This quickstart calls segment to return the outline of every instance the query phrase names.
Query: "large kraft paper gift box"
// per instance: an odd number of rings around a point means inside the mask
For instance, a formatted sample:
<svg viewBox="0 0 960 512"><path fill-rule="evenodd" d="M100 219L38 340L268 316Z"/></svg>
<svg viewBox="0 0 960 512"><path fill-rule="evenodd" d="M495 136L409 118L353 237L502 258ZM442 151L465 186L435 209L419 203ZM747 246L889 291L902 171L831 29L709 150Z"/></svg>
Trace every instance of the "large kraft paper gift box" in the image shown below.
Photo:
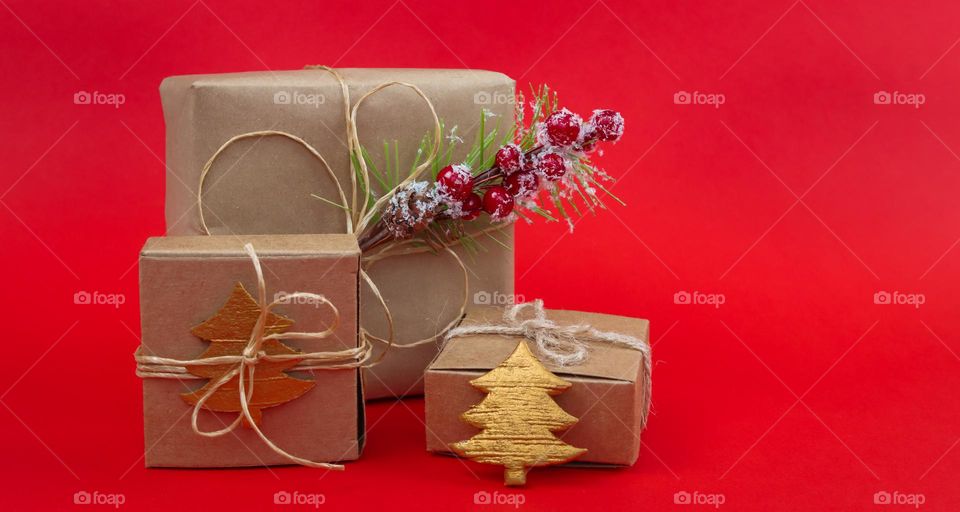
<svg viewBox="0 0 960 512"><path fill-rule="evenodd" d="M641 434L649 409L649 383L644 356L637 350L589 341L588 359L578 365L560 367L539 357L546 368L572 385L569 389L551 398L565 411L579 419L575 425L557 435L564 443L588 450L572 463L623 466L632 465L638 458ZM427 451L452 455L451 444L469 439L480 431L461 420L460 415L484 399L485 394L470 385L470 381L494 369L515 350L519 342L528 343L535 356L538 350L524 337L489 334L452 337L428 368L425 375L425 414ZM547 317L560 325L587 324L598 330L626 334L649 343L649 320L575 311L547 310ZM503 315L503 308L487 307L472 310L460 325L497 324Z"/></svg>
<svg viewBox="0 0 960 512"><path fill-rule="evenodd" d="M202 167L220 146L238 134L263 130L285 131L304 139L322 154L349 194L350 170L341 87L326 70L306 70L167 77L160 87L166 124L167 155L166 218L168 235L203 234L197 209L197 192ZM336 188L323 166L301 145L281 136L244 139L229 147L212 165L202 192L205 221L212 234L345 233L344 212L312 194L338 203ZM513 127L514 80L500 73L475 70L399 69L340 69L353 102L382 82L401 81L417 85L433 104L448 133L455 126L455 135L467 142L458 146L451 161L461 160L477 136L482 108L492 113L485 127L500 123L500 133ZM450 255L420 254L387 258L367 270L381 291L395 320L395 338L400 344L431 337L456 318L464 298L462 270ZM410 168L422 137L432 132L433 122L426 104L409 88L391 85L366 99L358 111L358 136L378 167L383 163L383 141L397 142L401 168ZM422 393L422 371L438 351L435 342L403 350L393 349L383 362L365 373L366 397L373 398ZM470 256L461 246L455 249L469 268L470 298L513 294L513 228L507 226L497 237L503 244L487 240L481 257ZM362 326L377 336L387 338L387 323L381 307L367 286L362 288Z"/></svg>
<svg viewBox="0 0 960 512"><path fill-rule="evenodd" d="M254 236L182 236L151 238L145 243L140 260L140 282L142 339L141 354L181 360L197 360L213 343L198 336L199 326L206 325L234 299L237 282L253 297L257 297L258 283L252 260L243 248L246 243L252 244L262 265L267 303L284 294L309 292L322 295L338 309L339 325L324 339L282 339L283 344L302 353L339 351L358 347L358 271L360 252L354 237L336 234L328 235ZM359 371L355 368L332 370L288 371L274 375L273 379L300 379L294 382L307 391L284 403L263 409L260 427L265 436L287 453L314 461L340 461L357 459L362 449L364 427L363 402ZM251 428L240 424L233 432L219 437L202 437L193 431L190 418L194 408L183 395L209 384L213 379L187 380L143 377L145 460L146 467L223 467L291 464L289 460L267 447ZM331 326L335 316L330 309L310 300L292 300L274 307L271 312L293 321L287 330L298 332L321 332ZM237 419L239 413L214 412L205 408L198 410L198 427L204 431L220 430ZM236 385L226 385L221 391L239 396ZM267 361L256 363L257 372L269 372ZM247 339L248 333L237 333L237 338ZM234 320L231 325L245 325Z"/></svg>

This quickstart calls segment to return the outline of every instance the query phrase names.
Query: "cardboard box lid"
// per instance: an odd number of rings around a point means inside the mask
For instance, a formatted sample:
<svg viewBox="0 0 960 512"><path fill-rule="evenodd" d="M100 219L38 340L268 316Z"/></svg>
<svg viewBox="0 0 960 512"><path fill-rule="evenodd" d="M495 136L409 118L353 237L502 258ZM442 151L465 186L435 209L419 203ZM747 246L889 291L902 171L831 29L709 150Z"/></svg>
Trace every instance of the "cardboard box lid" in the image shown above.
<svg viewBox="0 0 960 512"><path fill-rule="evenodd" d="M499 85L513 80L502 73L484 70L465 69L375 68L337 68L336 70L345 80L351 88L368 89L387 81L397 81L418 84L423 88L439 82L444 83L444 87L448 87L452 84L463 83L470 88ZM161 92L168 88L187 86L194 87L275 87L279 85L290 87L339 87L332 75L327 71L316 69L303 69L299 70L263 71L213 74L168 76L161 85Z"/></svg>
<svg viewBox="0 0 960 512"><path fill-rule="evenodd" d="M503 361L516 347L518 341L525 338L497 335L475 335L458 337L449 340L427 370L462 370L489 371ZM591 343L588 359L579 365L561 367L546 361L542 361L549 370L560 375L589 377L636 382L641 371L642 356L639 351L603 343ZM599 330L616 332L633 336L649 343L649 320L610 315L560 310L547 310L547 317L560 324L586 323ZM502 321L503 307L483 307L469 311L462 325L482 323L498 323Z"/></svg>
<svg viewBox="0 0 960 512"><path fill-rule="evenodd" d="M143 258L188 257L248 257L244 249L245 243L252 243L259 257L279 257L290 256L301 257L360 256L360 250L355 236L344 234L312 234L308 235L240 235L176 236L154 237L148 239L141 252Z"/></svg>

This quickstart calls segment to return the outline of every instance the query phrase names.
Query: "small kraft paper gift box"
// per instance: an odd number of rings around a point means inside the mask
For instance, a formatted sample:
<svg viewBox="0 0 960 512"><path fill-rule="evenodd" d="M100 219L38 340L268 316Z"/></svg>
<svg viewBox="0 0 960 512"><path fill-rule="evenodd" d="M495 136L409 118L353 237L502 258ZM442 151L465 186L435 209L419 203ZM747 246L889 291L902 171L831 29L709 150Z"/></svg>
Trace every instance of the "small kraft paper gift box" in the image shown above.
<svg viewBox="0 0 960 512"><path fill-rule="evenodd" d="M166 161L167 165L166 218L170 235L241 234L340 233L348 231L335 182L324 165L304 144L320 154L350 198L352 167L344 106L354 107L366 93L377 90L364 100L356 112L357 139L369 154L371 164L381 168L389 160L405 170L424 156L418 153L421 141L434 132L430 104L444 125L443 136L470 142L476 140L482 126L506 134L514 127L514 81L500 72L458 69L335 69L305 69L301 70L177 76L166 78L160 87L166 128ZM466 294L469 304L489 302L514 293L513 228L506 224L497 234L497 242L484 243L484 258L471 258L462 246L453 248L469 268L469 290L463 290L463 270L450 255L426 253L395 256L365 268L391 310L395 343L402 346L438 335L459 316ZM423 370L437 352L437 343L425 343L402 350L393 349L382 363L365 371L366 398L421 394ZM388 326L379 301L368 286L361 287L364 329L381 338L388 338ZM463 159L471 144L459 144L449 157L454 163ZM388 82L401 82L420 88L423 98L403 84L377 89ZM202 193L203 223L197 198ZM274 135L237 136L268 131ZM200 178L209 162L204 187Z"/></svg>
<svg viewBox="0 0 960 512"><path fill-rule="evenodd" d="M363 446L363 398L358 368L369 354L358 340L358 272L360 252L354 237L340 234L325 235L175 236L148 239L140 256L140 280L142 343L137 353L138 374L143 380L145 463L147 467L224 467L273 465L297 463L319 467L338 467L325 463L358 459Z"/></svg>
<svg viewBox="0 0 960 512"><path fill-rule="evenodd" d="M572 385L563 393L551 397L562 410L578 419L574 425L557 435L561 442L586 450L570 464L626 466L634 464L639 454L640 434L646 423L650 396L649 321L642 319L574 311L544 310L537 305L542 320L522 316L509 319L504 308L491 307L472 310L452 335L425 373L425 405L427 450L436 453L453 454L452 444L468 440L480 431L462 420L461 415L484 400L485 394L469 383L497 367L515 351L519 343L527 343L530 350L550 372ZM623 334L642 344L641 350L591 339L587 336L574 342L584 349L582 360L575 364L558 364L543 356L535 339L538 334L550 336L556 329L550 325L562 328L573 325L588 326L596 332ZM478 326L515 331L509 334L470 333L471 328ZM572 354L568 347L560 352L561 358ZM558 348L549 341L547 347Z"/></svg>

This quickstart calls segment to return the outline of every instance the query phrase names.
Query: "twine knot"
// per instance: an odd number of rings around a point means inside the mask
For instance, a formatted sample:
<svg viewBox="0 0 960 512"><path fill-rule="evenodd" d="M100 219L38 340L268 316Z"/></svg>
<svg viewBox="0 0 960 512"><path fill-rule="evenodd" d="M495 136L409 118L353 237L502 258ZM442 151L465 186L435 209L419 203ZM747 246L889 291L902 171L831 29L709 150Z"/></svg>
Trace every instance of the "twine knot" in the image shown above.
<svg viewBox="0 0 960 512"><path fill-rule="evenodd" d="M242 356L242 363L248 365L253 365L257 364L262 357L267 354L263 351L253 351L251 346L244 349Z"/></svg>
<svg viewBox="0 0 960 512"><path fill-rule="evenodd" d="M648 366L650 357L650 346L641 339L620 333L601 331L585 324L562 325L548 318L541 298L530 302L520 303L509 307L504 310L502 323L461 326L448 331L446 340L459 336L482 334L495 334L511 336L521 336L534 342L536 348L543 357L558 366L578 365L588 359L590 349L589 342L600 342L628 348L639 351ZM528 318L521 318L521 313L528 309L532 310L532 316Z"/></svg>

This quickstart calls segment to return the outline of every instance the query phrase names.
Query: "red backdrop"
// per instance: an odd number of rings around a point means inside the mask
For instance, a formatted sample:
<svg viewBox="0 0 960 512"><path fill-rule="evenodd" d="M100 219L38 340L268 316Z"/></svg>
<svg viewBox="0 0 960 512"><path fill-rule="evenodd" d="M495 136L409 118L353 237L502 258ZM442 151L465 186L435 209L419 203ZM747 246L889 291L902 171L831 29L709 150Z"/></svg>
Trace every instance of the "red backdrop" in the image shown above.
<svg viewBox="0 0 960 512"><path fill-rule="evenodd" d="M958 5L948 2L862 2L843 5L822 0L713 2L669 1L504 2L242 2L175 0L160 2L36 2L3 0L0 17L3 166L0 196L4 278L5 362L0 382L3 500L15 509L71 509L76 491L123 495L126 509L268 509L277 490L324 494L326 509L365 506L468 508L478 491L522 492L523 509L540 510L608 503L613 507L708 509L713 505L674 503L713 501L733 510L873 509L877 500L922 501L923 510L956 510L960 505L960 401L960 325L957 314L960 161ZM600 159L617 181L614 191L629 204L580 221L573 235L556 223L519 227L516 269L518 293L546 299L548 306L635 315L651 319L654 344L654 409L637 466L623 470L551 469L536 471L523 490L502 490L498 470L425 453L422 400L371 404L367 451L342 474L299 468L217 471L144 470L140 384L134 375L131 354L138 343L137 254L145 237L163 233L164 136L157 86L165 75L298 68L309 62L349 67L469 67L504 71L519 83L549 83L576 112L603 106L621 110L628 121L625 139ZM127 301L118 307L73 304L77 291L123 294ZM80 90L123 94L123 105L76 105L72 96ZM723 300L723 305L676 304L678 291L696 300ZM691 93L691 104L674 103L680 91Z"/></svg>

